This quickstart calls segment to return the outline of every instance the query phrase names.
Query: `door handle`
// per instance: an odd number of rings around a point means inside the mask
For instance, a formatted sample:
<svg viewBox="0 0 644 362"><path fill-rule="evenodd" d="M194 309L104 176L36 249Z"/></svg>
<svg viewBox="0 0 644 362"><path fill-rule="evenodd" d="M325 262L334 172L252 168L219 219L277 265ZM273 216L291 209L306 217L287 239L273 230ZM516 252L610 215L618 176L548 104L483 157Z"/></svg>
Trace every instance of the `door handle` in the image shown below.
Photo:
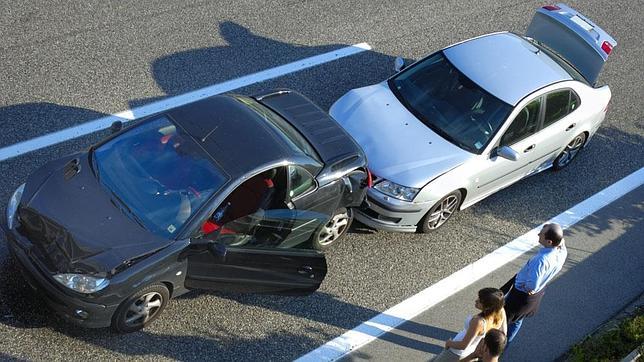
<svg viewBox="0 0 644 362"><path fill-rule="evenodd" d="M570 125L565 129L565 131L569 131L573 129L576 125L576 123L574 123Z"/></svg>
<svg viewBox="0 0 644 362"><path fill-rule="evenodd" d="M534 149L536 146L537 145L533 144L531 145L525 149L524 150L523 152L526 153Z"/></svg>
<svg viewBox="0 0 644 362"><path fill-rule="evenodd" d="M298 269L298 273L301 275L309 276L309 278L314 278L313 269L312 267L308 266L303 266Z"/></svg>

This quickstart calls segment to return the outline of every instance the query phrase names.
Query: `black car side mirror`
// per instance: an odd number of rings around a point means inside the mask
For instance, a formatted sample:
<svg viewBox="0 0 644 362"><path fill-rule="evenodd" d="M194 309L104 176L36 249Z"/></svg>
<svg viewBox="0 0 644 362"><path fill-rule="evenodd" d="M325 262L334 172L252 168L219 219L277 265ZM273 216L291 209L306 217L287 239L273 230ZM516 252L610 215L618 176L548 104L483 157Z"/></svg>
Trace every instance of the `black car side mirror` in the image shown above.
<svg viewBox="0 0 644 362"><path fill-rule="evenodd" d="M187 252L186 256L202 252L207 249L214 257L222 261L225 259L227 253L227 249L226 245L208 238L196 238L190 240L190 246L191 246Z"/></svg>
<svg viewBox="0 0 644 362"><path fill-rule="evenodd" d="M218 257L225 258L225 257L227 253L227 249L226 245L223 244L218 242L213 242L208 245L208 249L213 256Z"/></svg>
<svg viewBox="0 0 644 362"><path fill-rule="evenodd" d="M400 57L396 57L394 63L394 69L396 72L400 72L401 70L405 68L405 63L404 59Z"/></svg>
<svg viewBox="0 0 644 362"><path fill-rule="evenodd" d="M111 134L117 133L118 132L122 129L123 123L120 121L116 121L112 123L109 129Z"/></svg>

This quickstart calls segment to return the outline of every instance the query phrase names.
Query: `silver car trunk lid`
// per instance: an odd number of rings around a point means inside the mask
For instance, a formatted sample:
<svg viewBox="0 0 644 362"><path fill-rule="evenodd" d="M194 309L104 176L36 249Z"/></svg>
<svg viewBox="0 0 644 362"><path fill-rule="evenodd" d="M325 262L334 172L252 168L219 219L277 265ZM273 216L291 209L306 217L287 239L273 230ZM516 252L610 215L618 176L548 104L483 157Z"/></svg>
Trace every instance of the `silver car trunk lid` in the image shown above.
<svg viewBox="0 0 644 362"><path fill-rule="evenodd" d="M595 84L599 74L610 53L617 42L600 27L574 9L564 4L560 3L556 5L545 6L537 10L525 34L553 50L578 70L590 84Z"/></svg>

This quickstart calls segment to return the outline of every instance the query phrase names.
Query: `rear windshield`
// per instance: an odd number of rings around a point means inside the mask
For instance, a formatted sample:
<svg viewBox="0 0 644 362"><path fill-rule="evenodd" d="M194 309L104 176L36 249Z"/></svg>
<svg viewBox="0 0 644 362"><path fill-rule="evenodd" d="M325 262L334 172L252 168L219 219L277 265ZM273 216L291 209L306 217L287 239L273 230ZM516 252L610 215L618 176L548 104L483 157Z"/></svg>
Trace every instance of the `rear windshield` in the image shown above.
<svg viewBox="0 0 644 362"><path fill-rule="evenodd" d="M546 54L562 68L575 80L579 81L585 84L590 85L590 84L576 68L569 63L561 56L553 50L549 48L544 44L533 39L530 42Z"/></svg>
<svg viewBox="0 0 644 362"><path fill-rule="evenodd" d="M245 97L237 97L238 100L246 105L264 119L267 125L272 128L272 129L294 152L303 153L317 161L322 163L321 159L314 148L299 131L282 117L264 105L251 98Z"/></svg>
<svg viewBox="0 0 644 362"><path fill-rule="evenodd" d="M92 162L94 170L101 184L110 191L114 202L128 215L147 229L154 233L170 239L204 203L227 182L228 178L214 163L195 141L179 127L173 124L165 115L148 121L109 141L95 149L92 154Z"/></svg>
<svg viewBox="0 0 644 362"><path fill-rule="evenodd" d="M389 85L392 91L407 108L426 125L452 143L470 152L480 154L512 110L512 106L493 96L468 78L449 62L442 52L437 52L394 77L389 80Z"/></svg>

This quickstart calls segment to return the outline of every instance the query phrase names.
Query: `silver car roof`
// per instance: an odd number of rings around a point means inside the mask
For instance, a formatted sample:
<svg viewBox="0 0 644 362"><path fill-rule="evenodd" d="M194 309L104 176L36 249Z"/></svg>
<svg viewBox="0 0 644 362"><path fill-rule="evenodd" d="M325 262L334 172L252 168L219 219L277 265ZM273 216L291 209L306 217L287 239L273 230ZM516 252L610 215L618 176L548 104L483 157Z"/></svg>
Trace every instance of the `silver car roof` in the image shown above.
<svg viewBox="0 0 644 362"><path fill-rule="evenodd" d="M557 82L572 79L570 75L552 59L529 42L516 34L505 32L495 33L471 39L444 49L444 54L454 66L470 79L490 93L505 102L514 106L523 98L538 89Z"/></svg>

